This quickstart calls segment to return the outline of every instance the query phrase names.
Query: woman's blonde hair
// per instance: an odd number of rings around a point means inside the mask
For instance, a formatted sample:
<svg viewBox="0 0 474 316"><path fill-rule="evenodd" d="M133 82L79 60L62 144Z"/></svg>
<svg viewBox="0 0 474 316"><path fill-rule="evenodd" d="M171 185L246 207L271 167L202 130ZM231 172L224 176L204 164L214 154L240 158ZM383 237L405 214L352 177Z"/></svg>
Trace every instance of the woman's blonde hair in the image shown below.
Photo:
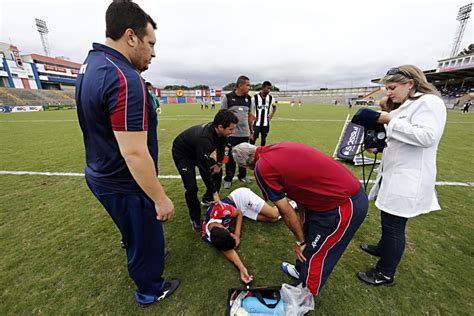
<svg viewBox="0 0 474 316"><path fill-rule="evenodd" d="M425 94L433 94L439 96L441 95L437 90L432 84L428 82L425 75L422 70L417 67L413 65L401 65L401 66L392 68L390 69L380 82L380 83L384 84L391 83L397 83L404 84L408 83L410 79L414 81L414 89L411 89L408 98L411 99L416 99L415 93L418 92Z"/></svg>

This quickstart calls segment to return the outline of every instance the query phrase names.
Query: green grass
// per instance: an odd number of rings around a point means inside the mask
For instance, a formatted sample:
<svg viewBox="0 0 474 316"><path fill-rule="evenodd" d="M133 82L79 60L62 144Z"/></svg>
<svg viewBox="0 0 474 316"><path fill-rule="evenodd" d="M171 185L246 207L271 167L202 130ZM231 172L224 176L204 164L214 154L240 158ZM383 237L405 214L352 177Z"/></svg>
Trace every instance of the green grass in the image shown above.
<svg viewBox="0 0 474 316"><path fill-rule="evenodd" d="M203 242L190 229L181 182L177 180L162 180L165 189L175 204L176 216L165 225L165 235L170 253L166 260L165 277L181 279L182 285L170 299L144 310L137 307L133 299L134 285L127 273L125 255L119 244L120 234L109 217L87 188L82 178L0 175L0 244L2 252L0 283L0 314L150 314L173 315L224 315L227 288L240 286L239 275L223 256ZM420 314L441 315L474 315L474 242L473 187L437 187L443 210L410 220L407 229L407 249L398 270L397 285L393 288L374 288L363 285L355 277L356 272L371 267L376 260L357 249L361 242L376 242L380 232L378 210L371 204L369 215L331 275L316 303L316 315L378 315L383 314L406 315ZM66 172L84 172L84 156L81 133L73 110L56 112L0 114L0 170L20 170ZM291 248L294 239L284 223L266 224L245 220L240 254L255 279L255 286L275 285L292 281L279 271L279 262L295 260ZM356 112L343 107L306 105L301 109L290 109L288 105L281 105L278 110L268 141L273 142L288 140L308 143L331 156L344 122L322 122L309 120L344 120L347 114ZM449 111L447 125L438 155L438 181L474 182L474 171L471 165L473 154L470 137L473 131L473 116ZM177 174L171 158L170 148L173 138L186 127L211 120L215 112L199 109L198 105L165 105L159 122L160 154L159 161L160 175ZM346 165L360 177L361 169ZM289 121L281 118L305 119L308 121ZM250 188L260 193L253 182Z"/></svg>

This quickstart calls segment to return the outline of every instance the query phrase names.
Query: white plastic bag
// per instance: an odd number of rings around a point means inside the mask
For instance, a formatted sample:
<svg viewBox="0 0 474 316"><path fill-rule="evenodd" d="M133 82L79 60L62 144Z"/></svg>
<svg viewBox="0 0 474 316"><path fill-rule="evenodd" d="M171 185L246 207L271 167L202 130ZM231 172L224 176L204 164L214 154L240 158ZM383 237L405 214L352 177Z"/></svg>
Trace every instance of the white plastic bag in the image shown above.
<svg viewBox="0 0 474 316"><path fill-rule="evenodd" d="M307 288L303 288L300 283L297 287L284 283L281 288L280 292L284 305L285 315L289 315L302 316L309 311L314 310L314 298L311 292Z"/></svg>

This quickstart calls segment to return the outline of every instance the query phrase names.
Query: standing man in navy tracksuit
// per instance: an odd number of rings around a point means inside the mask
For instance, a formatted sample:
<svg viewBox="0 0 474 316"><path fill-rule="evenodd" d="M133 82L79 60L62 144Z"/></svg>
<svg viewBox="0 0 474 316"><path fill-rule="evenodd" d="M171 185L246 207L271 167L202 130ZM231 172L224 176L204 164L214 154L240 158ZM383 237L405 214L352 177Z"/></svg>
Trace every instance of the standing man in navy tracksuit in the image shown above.
<svg viewBox="0 0 474 316"><path fill-rule="evenodd" d="M94 43L93 48L81 68L76 83L76 102L79 121L84 140L87 165L85 171L86 181L91 191L108 212L119 229L127 252L129 274L137 286L135 297L139 305L146 306L170 296L180 284L178 280L165 281L162 276L164 268L164 239L162 223L174 215L174 205L167 196L157 177L158 144L157 137L157 120L151 98L147 92L144 81L139 74L147 69L151 61L155 56L154 48L156 23L136 4L128 0L115 0L108 8L106 14L106 40L105 45Z"/></svg>
<svg viewBox="0 0 474 316"><path fill-rule="evenodd" d="M313 148L303 144L286 142L273 145L258 147L245 143L235 146L232 152L237 163L241 166L253 169L257 182L267 199L271 200L277 207L285 223L295 236L294 250L297 257L296 266L286 263L282 264L282 269L287 273L296 278L315 295L318 295L321 289L352 238L366 216L368 208L368 201L364 191L359 182L346 168L332 158L321 153ZM294 200L298 203L299 218L286 198Z"/></svg>

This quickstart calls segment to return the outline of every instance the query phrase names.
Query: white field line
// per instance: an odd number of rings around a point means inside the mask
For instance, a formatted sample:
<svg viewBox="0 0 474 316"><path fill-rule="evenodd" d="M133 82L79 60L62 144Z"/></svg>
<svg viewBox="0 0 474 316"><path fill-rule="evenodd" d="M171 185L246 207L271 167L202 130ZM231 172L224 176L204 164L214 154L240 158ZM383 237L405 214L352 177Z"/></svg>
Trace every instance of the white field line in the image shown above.
<svg viewBox="0 0 474 316"><path fill-rule="evenodd" d="M28 175L51 176L55 176L78 177L84 177L84 173L60 172L45 172L23 171L14 171L0 170L0 175ZM435 183L438 186L457 186L470 187L474 187L474 182L465 182L443 181L439 181ZM159 175L158 177L161 179L181 179L180 175ZM197 175L196 179L201 179L201 177ZM374 183L375 181L371 179L370 183ZM363 180L358 180L361 182Z"/></svg>

